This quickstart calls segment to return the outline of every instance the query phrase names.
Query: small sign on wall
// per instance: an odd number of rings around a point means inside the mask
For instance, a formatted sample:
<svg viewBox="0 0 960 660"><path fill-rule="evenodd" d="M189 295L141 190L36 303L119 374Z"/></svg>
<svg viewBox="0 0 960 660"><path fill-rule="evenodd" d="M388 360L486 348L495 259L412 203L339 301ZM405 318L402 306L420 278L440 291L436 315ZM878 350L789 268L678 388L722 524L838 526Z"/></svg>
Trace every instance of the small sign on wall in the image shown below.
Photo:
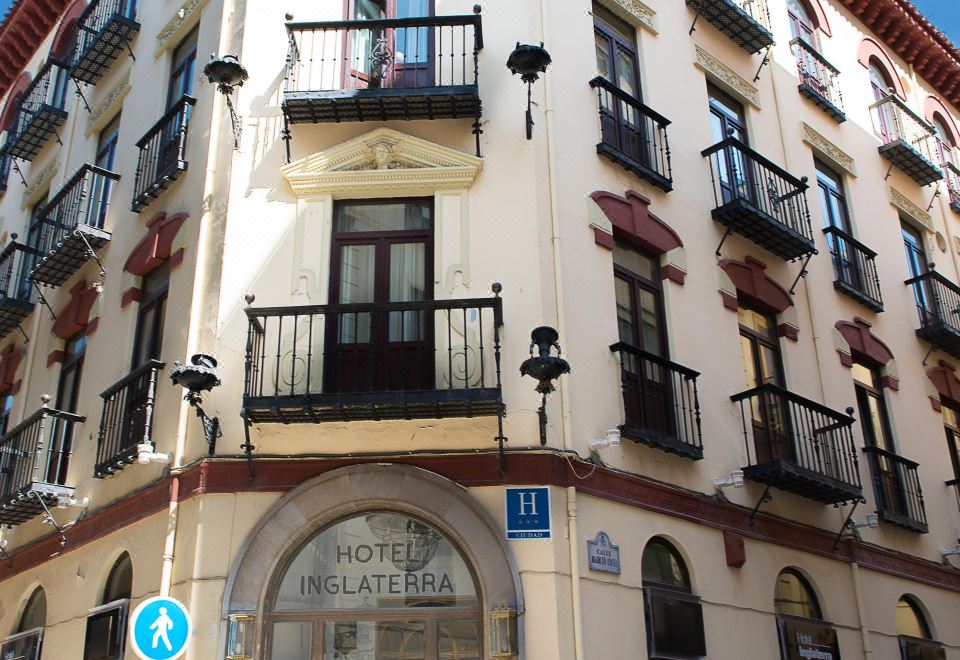
<svg viewBox="0 0 960 660"><path fill-rule="evenodd" d="M611 573L619 575L621 572L619 546L613 544L607 534L600 530L596 535L594 539L587 539L588 553L588 565L590 570Z"/></svg>
<svg viewBox="0 0 960 660"><path fill-rule="evenodd" d="M505 487L506 531L506 538L510 540L525 539L548 539L552 537L549 487Z"/></svg>

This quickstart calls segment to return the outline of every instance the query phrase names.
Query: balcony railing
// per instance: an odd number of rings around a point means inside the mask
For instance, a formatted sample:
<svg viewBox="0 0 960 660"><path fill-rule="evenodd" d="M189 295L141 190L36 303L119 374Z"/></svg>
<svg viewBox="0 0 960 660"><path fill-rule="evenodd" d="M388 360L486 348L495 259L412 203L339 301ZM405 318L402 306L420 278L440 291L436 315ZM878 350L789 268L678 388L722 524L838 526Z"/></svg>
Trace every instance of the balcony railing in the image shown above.
<svg viewBox="0 0 960 660"><path fill-rule="evenodd" d="M598 76L590 81L590 86L597 90L601 125L601 142L597 144L597 153L667 192L672 190L672 170L667 132L667 127L671 122L603 77Z"/></svg>
<svg viewBox="0 0 960 660"><path fill-rule="evenodd" d="M619 354L625 418L621 433L625 437L661 450L697 460L703 457L701 421L697 385L698 372L623 342L610 345L611 351Z"/></svg>
<svg viewBox="0 0 960 660"><path fill-rule="evenodd" d="M139 444L150 445L152 451L152 422L158 375L166 365L158 360L150 360L104 391L100 396L104 401L99 430L97 456L94 474L95 478L106 478L137 460Z"/></svg>
<svg viewBox="0 0 960 660"><path fill-rule="evenodd" d="M311 423L330 421L463 417L500 415L502 410L500 383L500 354L501 298L491 298L246 309L249 321L245 376L244 405L249 420L256 422Z"/></svg>
<svg viewBox="0 0 960 660"><path fill-rule="evenodd" d="M923 496L918 473L918 464L879 447L866 446L862 449L868 457L877 504L877 512L881 519L894 525L921 533L926 533L928 529Z"/></svg>
<svg viewBox="0 0 960 660"><path fill-rule="evenodd" d="M80 82L95 85L102 77L121 53L128 49L128 45L138 34L141 25L136 21L136 0L92 0L77 20L78 30L76 53L70 76Z"/></svg>
<svg viewBox="0 0 960 660"><path fill-rule="evenodd" d="M917 277L911 278L904 283L912 288L921 326L916 330L916 334L936 348L950 353L953 357L960 358L960 288L936 271L932 270Z"/></svg>
<svg viewBox="0 0 960 660"><path fill-rule="evenodd" d="M735 138L730 137L701 152L710 162L712 187L716 206L711 217L727 227L728 232L739 233L781 258L791 260L816 252L805 193L808 187L806 178L798 179Z"/></svg>
<svg viewBox="0 0 960 660"><path fill-rule="evenodd" d="M83 416L48 408L47 404L0 438L0 524L13 525L23 523L43 511L44 506L54 506L59 497L71 497L75 489L65 485L68 464L71 453L74 424L85 421Z"/></svg>
<svg viewBox="0 0 960 660"><path fill-rule="evenodd" d="M11 241L0 253L0 339L4 338L24 320L33 311L32 286L27 277L36 257L36 252L23 244L16 242L17 234L12 234Z"/></svg>
<svg viewBox="0 0 960 660"><path fill-rule="evenodd" d="M702 16L740 47L750 53L756 53L773 44L769 11L766 0L686 0L686 5L696 11L697 19Z"/></svg>
<svg viewBox="0 0 960 660"><path fill-rule="evenodd" d="M952 162L947 162L944 166L944 171L947 182L948 193L950 206L955 213L960 213L960 168Z"/></svg>
<svg viewBox="0 0 960 660"><path fill-rule="evenodd" d="M69 66L50 60L39 72L30 85L25 91L19 106L15 127L12 132L12 137L8 138L8 152L13 156L22 160L31 161L66 119L65 104L69 79Z"/></svg>
<svg viewBox="0 0 960 660"><path fill-rule="evenodd" d="M59 286L71 276L101 247L110 240L111 234L104 227L114 183L121 175L87 163L69 180L39 212L42 228L37 244L37 251L40 258L30 276L32 280L50 286Z"/></svg>
<svg viewBox="0 0 960 660"><path fill-rule="evenodd" d="M189 96L183 96L166 112L136 144L140 150L135 177L132 210L138 213L158 196L189 167L185 158L186 144L190 113L197 100Z"/></svg>
<svg viewBox="0 0 960 660"><path fill-rule="evenodd" d="M6 193L10 174L12 167L12 158L8 151L7 145L12 139L12 135L8 133L0 149L0 199Z"/></svg>
<svg viewBox="0 0 960 660"><path fill-rule="evenodd" d="M837 122L842 123L846 119L843 107L842 95L838 79L839 71L831 64L810 44L801 38L797 38L790 42L797 63L799 79L799 92L815 103Z"/></svg>
<svg viewBox="0 0 960 660"><path fill-rule="evenodd" d="M923 186L943 179L943 173L936 165L934 128L912 111L896 95L889 95L880 101L870 106L874 132L883 142L878 151L894 165Z"/></svg>
<svg viewBox="0 0 960 660"><path fill-rule="evenodd" d="M832 504L858 500L863 496L852 432L853 417L838 412L772 384L765 384L730 397L740 406L748 463L743 469L746 478L821 502Z"/></svg>
<svg viewBox="0 0 960 660"><path fill-rule="evenodd" d="M283 110L289 123L307 123L409 119L475 118L480 116L481 103L478 91L478 53L483 46L480 14L470 15L287 24L289 43Z"/></svg>
<svg viewBox="0 0 960 660"><path fill-rule="evenodd" d="M860 302L870 309L877 312L883 311L883 303L875 260L876 253L839 228L830 226L823 230L827 238L835 274L834 287L850 297Z"/></svg>

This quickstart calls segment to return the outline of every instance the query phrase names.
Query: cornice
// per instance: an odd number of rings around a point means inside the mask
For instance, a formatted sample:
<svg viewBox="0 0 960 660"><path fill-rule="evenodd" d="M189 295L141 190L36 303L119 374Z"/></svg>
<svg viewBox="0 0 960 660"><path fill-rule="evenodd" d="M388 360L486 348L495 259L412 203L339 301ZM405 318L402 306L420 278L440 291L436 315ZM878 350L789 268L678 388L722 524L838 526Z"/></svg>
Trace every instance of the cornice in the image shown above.
<svg viewBox="0 0 960 660"><path fill-rule="evenodd" d="M0 98L5 94L24 68L28 64L67 8L68 0L16 0L0 26Z"/></svg>

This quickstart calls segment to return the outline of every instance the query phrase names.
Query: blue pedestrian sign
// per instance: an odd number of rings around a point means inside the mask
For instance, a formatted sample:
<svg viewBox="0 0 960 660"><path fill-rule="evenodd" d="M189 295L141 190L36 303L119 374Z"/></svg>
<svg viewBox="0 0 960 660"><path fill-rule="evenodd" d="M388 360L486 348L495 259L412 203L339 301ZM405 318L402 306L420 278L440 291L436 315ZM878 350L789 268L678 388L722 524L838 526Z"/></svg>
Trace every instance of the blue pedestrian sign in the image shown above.
<svg viewBox="0 0 960 660"><path fill-rule="evenodd" d="M143 660L172 660L182 655L185 650L190 637L191 625L190 616L184 605L174 599L166 597L153 597L142 602L133 612L130 623L131 645L136 655Z"/></svg>
<svg viewBox="0 0 960 660"><path fill-rule="evenodd" d="M551 520L549 487L506 487L505 492L506 522L506 533L507 539L551 539Z"/></svg>

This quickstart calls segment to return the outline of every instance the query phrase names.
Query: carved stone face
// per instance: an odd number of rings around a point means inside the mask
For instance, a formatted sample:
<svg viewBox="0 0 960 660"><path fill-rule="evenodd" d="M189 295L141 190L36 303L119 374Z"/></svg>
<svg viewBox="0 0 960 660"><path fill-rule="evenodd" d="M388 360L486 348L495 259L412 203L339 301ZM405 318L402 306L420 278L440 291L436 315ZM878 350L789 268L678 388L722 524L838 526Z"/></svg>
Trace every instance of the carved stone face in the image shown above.
<svg viewBox="0 0 960 660"><path fill-rule="evenodd" d="M393 159L392 151L389 145L384 143L380 143L373 146L375 169L388 169Z"/></svg>

